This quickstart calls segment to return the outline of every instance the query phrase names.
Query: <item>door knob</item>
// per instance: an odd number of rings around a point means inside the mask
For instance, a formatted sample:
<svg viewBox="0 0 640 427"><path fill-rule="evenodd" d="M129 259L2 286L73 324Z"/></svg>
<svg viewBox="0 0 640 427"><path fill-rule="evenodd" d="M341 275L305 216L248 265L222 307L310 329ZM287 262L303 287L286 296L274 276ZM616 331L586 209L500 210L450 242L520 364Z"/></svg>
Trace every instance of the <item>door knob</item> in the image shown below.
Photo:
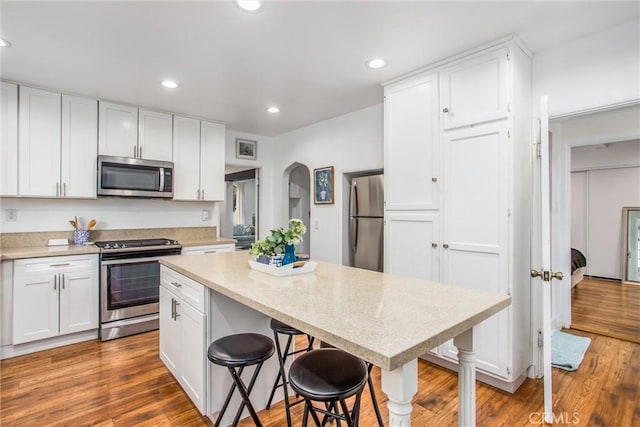
<svg viewBox="0 0 640 427"><path fill-rule="evenodd" d="M447 249L450 247L448 246L450 245L446 244L441 245L443 246L443 248Z"/></svg>
<svg viewBox="0 0 640 427"><path fill-rule="evenodd" d="M448 113L449 111L450 110L446 107L442 109L443 113Z"/></svg>
<svg viewBox="0 0 640 427"><path fill-rule="evenodd" d="M563 273L561 272L552 272L551 275L551 277L558 280L562 280L564 277Z"/></svg>
<svg viewBox="0 0 640 427"><path fill-rule="evenodd" d="M438 244L434 242L434 243L431 244L432 248L437 248Z"/></svg>

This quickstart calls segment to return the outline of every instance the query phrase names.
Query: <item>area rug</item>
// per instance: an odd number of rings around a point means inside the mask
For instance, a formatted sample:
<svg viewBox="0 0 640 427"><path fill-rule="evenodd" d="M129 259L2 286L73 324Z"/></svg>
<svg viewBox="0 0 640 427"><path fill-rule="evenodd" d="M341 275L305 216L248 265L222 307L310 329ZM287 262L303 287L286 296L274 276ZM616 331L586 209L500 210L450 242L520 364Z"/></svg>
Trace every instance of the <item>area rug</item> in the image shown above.
<svg viewBox="0 0 640 427"><path fill-rule="evenodd" d="M562 332L556 331L552 336L551 340L552 366L570 371L574 371L578 369L591 342L591 338L577 336Z"/></svg>

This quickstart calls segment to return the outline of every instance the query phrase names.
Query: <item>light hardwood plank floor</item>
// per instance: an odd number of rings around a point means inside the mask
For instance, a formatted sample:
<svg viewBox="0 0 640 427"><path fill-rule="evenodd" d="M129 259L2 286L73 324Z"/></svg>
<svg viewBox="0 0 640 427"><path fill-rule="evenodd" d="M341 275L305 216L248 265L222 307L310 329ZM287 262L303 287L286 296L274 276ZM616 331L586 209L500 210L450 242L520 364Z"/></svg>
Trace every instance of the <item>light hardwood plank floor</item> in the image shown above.
<svg viewBox="0 0 640 427"><path fill-rule="evenodd" d="M103 343L91 341L0 361L0 423L3 427L22 426L210 426L211 421L200 415L158 357L158 332L152 332ZM592 338L592 343L578 372L568 372L554 369L554 413L559 425L604 426L640 426L640 344L578 331L571 332ZM477 426L510 426L541 425L542 397L542 384L540 380L528 379L513 395L478 382L477 389ZM419 364L419 390L414 399L413 426L457 426L457 379L456 374L421 360ZM284 409L281 403L258 413L265 426L280 427L285 425ZM369 398L366 393L363 398L362 427L376 426ZM384 395L380 389L380 372L376 367L373 372L376 389L384 419L388 417ZM300 425L302 408L299 404L293 411L294 425ZM240 425L252 426L248 418Z"/></svg>
<svg viewBox="0 0 640 427"><path fill-rule="evenodd" d="M590 278L585 277L579 284L572 289L572 329L576 329L630 341L640 344L640 285L622 284L620 282Z"/></svg>

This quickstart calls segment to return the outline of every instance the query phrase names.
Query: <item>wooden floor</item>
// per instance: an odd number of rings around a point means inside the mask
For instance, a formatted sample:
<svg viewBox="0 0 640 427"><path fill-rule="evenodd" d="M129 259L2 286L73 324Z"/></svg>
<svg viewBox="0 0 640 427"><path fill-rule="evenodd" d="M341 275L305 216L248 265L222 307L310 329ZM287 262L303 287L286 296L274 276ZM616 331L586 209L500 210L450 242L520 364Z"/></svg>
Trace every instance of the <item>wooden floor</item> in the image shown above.
<svg viewBox="0 0 640 427"><path fill-rule="evenodd" d="M158 332L151 332L104 343L91 341L0 361L0 423L3 427L16 426L206 426L212 423L200 415L158 358ZM554 413L559 425L604 426L640 426L640 344L578 331L571 331L577 335L592 337L592 343L578 372L569 372L553 369L555 402ZM477 426L510 426L541 425L542 385L541 380L527 380L513 396L478 382L477 391ZM453 373L422 361L419 365L419 390L414 400L413 426L457 426L457 376ZM285 425L283 405L278 403L269 411L263 411L258 414L266 426L280 427ZM362 427L376 426L368 396L364 396ZM379 398L385 398L380 389L379 370L374 368L374 380ZM302 408L298 405L294 410L294 425L300 425ZM388 416L385 401L381 401L381 408L385 422ZM251 426L251 420L246 420L240 425Z"/></svg>
<svg viewBox="0 0 640 427"><path fill-rule="evenodd" d="M572 289L572 329L580 330L640 343L640 285L625 284L615 281L586 278Z"/></svg>

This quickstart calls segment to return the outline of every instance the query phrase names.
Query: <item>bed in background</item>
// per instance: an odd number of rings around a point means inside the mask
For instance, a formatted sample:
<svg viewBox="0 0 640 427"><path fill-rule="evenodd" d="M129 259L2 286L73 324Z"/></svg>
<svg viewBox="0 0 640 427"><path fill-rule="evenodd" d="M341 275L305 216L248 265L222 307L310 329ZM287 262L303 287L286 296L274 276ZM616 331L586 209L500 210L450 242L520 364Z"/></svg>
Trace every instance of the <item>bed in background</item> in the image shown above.
<svg viewBox="0 0 640 427"><path fill-rule="evenodd" d="M571 285L572 287L576 286L579 282L583 280L583 268L587 265L585 256L577 249L571 248L571 266L572 276Z"/></svg>

